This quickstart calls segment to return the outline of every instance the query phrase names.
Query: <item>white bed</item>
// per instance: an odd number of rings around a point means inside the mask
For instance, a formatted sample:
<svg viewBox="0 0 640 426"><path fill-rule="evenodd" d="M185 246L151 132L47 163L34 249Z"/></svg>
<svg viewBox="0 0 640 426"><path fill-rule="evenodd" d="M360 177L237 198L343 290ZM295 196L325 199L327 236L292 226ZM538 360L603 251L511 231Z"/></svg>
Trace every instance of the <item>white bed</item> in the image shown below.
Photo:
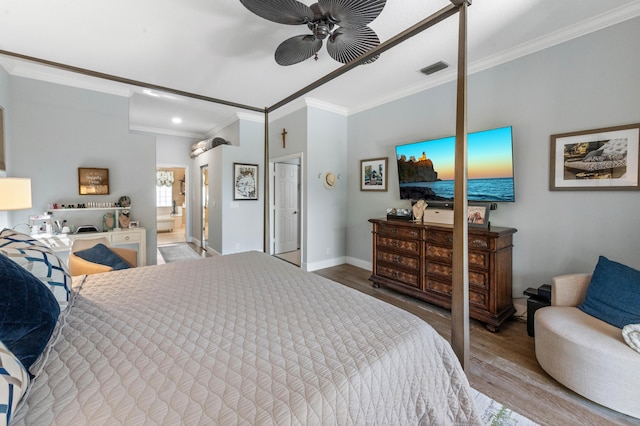
<svg viewBox="0 0 640 426"><path fill-rule="evenodd" d="M145 267L75 278L76 293L62 319L49 352L45 352L35 369L41 368L11 425L216 424L382 424L389 425L430 424L438 425L480 424L468 383L449 344L422 320L397 308L262 253L251 252L178 263Z"/></svg>

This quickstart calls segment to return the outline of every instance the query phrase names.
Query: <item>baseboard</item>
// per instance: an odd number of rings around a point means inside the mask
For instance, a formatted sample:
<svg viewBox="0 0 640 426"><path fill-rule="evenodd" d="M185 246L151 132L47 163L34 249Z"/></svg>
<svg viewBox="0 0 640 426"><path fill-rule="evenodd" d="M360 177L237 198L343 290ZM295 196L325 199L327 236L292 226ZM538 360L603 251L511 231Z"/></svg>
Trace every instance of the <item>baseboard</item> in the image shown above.
<svg viewBox="0 0 640 426"><path fill-rule="evenodd" d="M372 271L372 262L366 261L352 257L346 257L346 263L366 270Z"/></svg>
<svg viewBox="0 0 640 426"><path fill-rule="evenodd" d="M336 258L328 259L323 261L311 263L306 263L305 266L306 266L305 271L313 271L327 268L340 265L346 263L346 257L338 257Z"/></svg>

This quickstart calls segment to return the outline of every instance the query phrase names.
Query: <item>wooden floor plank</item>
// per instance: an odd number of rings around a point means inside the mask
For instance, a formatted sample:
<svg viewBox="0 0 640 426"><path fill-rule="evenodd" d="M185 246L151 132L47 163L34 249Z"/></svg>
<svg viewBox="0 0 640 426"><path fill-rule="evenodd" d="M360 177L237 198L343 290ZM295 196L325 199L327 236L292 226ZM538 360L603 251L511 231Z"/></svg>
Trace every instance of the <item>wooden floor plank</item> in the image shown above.
<svg viewBox="0 0 640 426"><path fill-rule="evenodd" d="M640 420L616 412L589 401L561 385L543 371L536 361L534 339L527 334L526 319L520 319L505 322L499 333L491 333L478 321L470 320L470 340L471 366L467 374L471 386L517 412L542 425L640 425ZM421 318L431 325L439 334L450 342L450 312L437 307L384 288L373 288L369 279L370 271L352 265L345 264L316 271L315 273L397 306Z"/></svg>

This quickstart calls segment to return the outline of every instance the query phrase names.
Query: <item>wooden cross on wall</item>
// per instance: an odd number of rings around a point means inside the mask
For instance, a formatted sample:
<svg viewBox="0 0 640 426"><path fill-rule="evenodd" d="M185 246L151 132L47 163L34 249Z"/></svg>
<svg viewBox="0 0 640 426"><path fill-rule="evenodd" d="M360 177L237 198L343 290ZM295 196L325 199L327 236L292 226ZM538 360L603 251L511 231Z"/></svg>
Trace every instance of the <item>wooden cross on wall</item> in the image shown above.
<svg viewBox="0 0 640 426"><path fill-rule="evenodd" d="M281 134L282 138L283 148L286 148L286 136L288 132L287 132L285 128L283 128L283 130Z"/></svg>

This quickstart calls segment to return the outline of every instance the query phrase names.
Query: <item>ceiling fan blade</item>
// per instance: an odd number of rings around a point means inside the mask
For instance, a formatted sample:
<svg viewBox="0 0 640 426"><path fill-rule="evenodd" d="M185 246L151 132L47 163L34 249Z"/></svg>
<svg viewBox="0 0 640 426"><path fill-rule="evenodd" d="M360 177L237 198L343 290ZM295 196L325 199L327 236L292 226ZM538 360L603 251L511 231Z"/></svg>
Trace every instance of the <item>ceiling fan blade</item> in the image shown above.
<svg viewBox="0 0 640 426"><path fill-rule="evenodd" d="M357 58L380 44L380 41L376 33L370 27L365 26L356 28L339 28L334 31L328 40L327 47L327 51L332 58L337 61L345 64ZM378 55L364 62L366 64L374 61L380 56Z"/></svg>
<svg viewBox="0 0 640 426"><path fill-rule="evenodd" d="M367 25L377 18L382 11L386 3L386 0L318 0L318 5L321 11L333 22L343 28L352 28Z"/></svg>
<svg viewBox="0 0 640 426"><path fill-rule="evenodd" d="M291 25L304 24L313 20L315 15L312 9L308 6L296 0L239 0L248 10L261 17L270 21L278 23Z"/></svg>
<svg viewBox="0 0 640 426"><path fill-rule="evenodd" d="M288 39L281 43L276 50L275 55L275 59L278 64L284 66L292 65L303 61L313 56L319 51L322 46L322 40L318 39L312 35L300 35Z"/></svg>

